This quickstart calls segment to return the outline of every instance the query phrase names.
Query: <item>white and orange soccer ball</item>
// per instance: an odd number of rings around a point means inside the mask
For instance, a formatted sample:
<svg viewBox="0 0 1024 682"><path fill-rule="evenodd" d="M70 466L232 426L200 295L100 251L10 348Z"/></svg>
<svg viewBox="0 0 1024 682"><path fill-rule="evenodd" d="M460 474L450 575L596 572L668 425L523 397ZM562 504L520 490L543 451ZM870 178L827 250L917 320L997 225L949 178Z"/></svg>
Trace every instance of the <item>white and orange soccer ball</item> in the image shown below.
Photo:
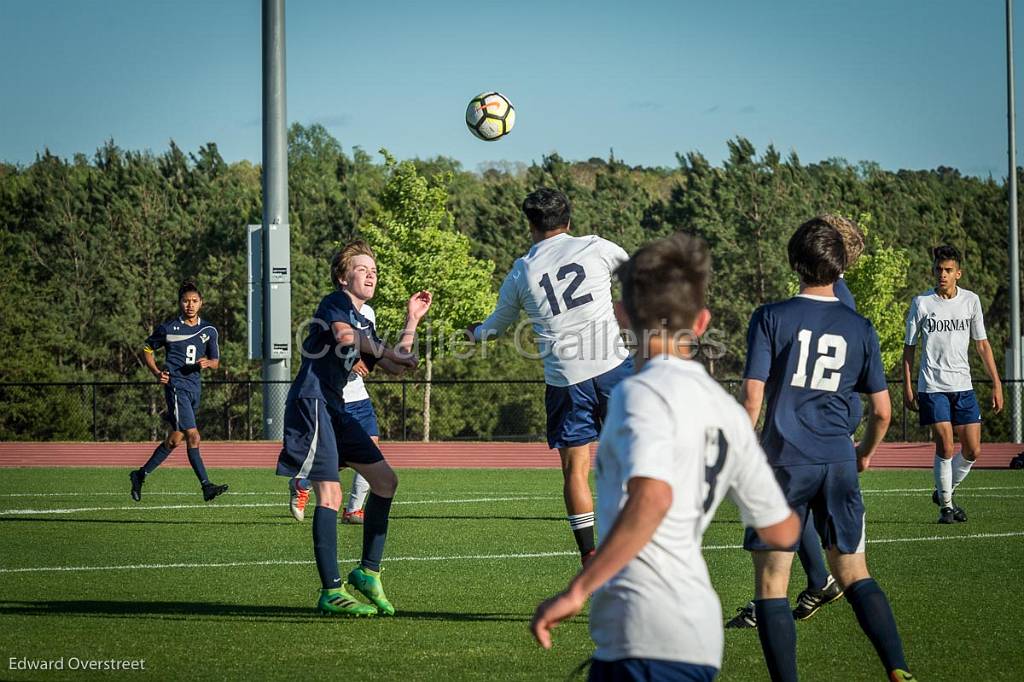
<svg viewBox="0 0 1024 682"><path fill-rule="evenodd" d="M466 113L466 123L472 133L479 138L488 141L494 141L508 134L514 128L516 111L508 98L498 92L493 92L480 93L470 101Z"/></svg>

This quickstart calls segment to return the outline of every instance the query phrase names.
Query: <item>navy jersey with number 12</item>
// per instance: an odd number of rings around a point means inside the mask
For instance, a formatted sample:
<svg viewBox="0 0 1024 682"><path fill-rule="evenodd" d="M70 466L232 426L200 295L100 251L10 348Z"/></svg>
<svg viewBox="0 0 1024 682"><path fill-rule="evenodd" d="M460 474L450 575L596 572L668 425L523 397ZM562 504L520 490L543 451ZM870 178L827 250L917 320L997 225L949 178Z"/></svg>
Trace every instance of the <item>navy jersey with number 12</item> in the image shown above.
<svg viewBox="0 0 1024 682"><path fill-rule="evenodd" d="M855 459L855 452L850 436L859 421L857 393L873 394L887 389L877 333L870 322L833 297L799 295L785 301L760 307L753 315L748 331L748 349L744 378L764 381L767 410L761 441L772 466L819 464Z"/></svg>

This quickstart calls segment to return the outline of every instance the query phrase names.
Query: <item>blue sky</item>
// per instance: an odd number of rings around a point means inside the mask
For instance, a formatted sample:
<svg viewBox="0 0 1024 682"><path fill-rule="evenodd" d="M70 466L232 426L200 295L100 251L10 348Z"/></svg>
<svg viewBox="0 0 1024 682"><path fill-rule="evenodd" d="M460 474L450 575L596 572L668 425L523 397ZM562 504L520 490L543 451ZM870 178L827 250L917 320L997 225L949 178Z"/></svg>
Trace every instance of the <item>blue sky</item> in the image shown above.
<svg viewBox="0 0 1024 682"><path fill-rule="evenodd" d="M771 142L784 153L794 149L806 163L830 157L874 161L889 169L953 166L972 174L1006 176L1004 3L998 0L849 0L591 1L361 2L291 0L287 1L288 119L304 123L322 122L349 153L354 145L373 152L384 145L400 158L450 156L471 170L493 161L532 162L554 151L571 160L614 154L629 164L676 166L675 153L696 150L719 162L728 139L743 134L761 150ZM0 60L0 160L26 164L45 148L61 156L93 152L109 137L124 148L164 151L171 139L188 152L212 140L227 160L261 159L260 0L0 0ZM491 144L474 139L462 123L466 102L479 91L502 90L517 107L517 127L509 137ZM1024 53L1023 2L1016 21L1019 53Z"/></svg>

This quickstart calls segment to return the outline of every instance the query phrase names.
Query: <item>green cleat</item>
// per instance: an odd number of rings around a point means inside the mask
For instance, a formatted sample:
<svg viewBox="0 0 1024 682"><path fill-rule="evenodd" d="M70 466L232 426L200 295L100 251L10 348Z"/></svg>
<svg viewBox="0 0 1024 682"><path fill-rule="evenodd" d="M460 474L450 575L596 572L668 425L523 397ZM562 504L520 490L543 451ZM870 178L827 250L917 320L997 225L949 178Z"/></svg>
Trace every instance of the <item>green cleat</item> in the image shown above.
<svg viewBox="0 0 1024 682"><path fill-rule="evenodd" d="M377 608L372 605L363 603L357 600L348 592L343 584L340 588L322 589L317 606L323 615L344 615L357 617L366 616L372 616L377 614Z"/></svg>
<svg viewBox="0 0 1024 682"><path fill-rule="evenodd" d="M348 584L364 595L378 608L381 615L394 615L395 611L393 606L388 600L384 592L379 572L373 572L360 566L351 571L347 578Z"/></svg>

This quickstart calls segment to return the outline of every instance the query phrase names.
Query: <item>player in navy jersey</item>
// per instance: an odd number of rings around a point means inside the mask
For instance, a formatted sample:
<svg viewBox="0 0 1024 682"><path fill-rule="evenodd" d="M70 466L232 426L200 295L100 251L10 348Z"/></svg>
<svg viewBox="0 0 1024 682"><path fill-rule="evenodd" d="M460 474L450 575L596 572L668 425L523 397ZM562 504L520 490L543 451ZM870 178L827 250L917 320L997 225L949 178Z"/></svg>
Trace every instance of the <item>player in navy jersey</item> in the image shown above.
<svg viewBox="0 0 1024 682"><path fill-rule="evenodd" d="M200 483L204 500L209 501L228 490L228 486L213 484L208 478L200 452L200 435L196 420L201 391L200 371L204 369L217 369L219 365L218 332L215 327L202 321L198 316L204 302L200 293L193 281L185 281L177 291L181 315L158 326L146 341L144 356L147 367L164 387L169 431L167 436L141 468L130 472L131 498L139 502L144 481L182 441L187 441L188 460ZM167 348L164 368L158 367L154 355L159 348Z"/></svg>
<svg viewBox="0 0 1024 682"><path fill-rule="evenodd" d="M841 598L844 590L828 571L822 553L823 546L813 521L813 514L808 509L797 553L801 565L807 578L807 587L798 595L793 613L795 620L808 620L824 606ZM835 228L842 235L846 256L844 271L848 271L854 265L864 249L864 236L853 221L837 215L825 214L819 218ZM757 625L754 601L737 609L737 615L726 623L725 628L751 628ZM856 312L855 299L841 274L834 286L834 294L839 301ZM850 411L854 421L853 426L854 431L861 420L862 406L859 395L851 395Z"/></svg>
<svg viewBox="0 0 1024 682"><path fill-rule="evenodd" d="M376 365L397 374L418 364L411 351L417 325L433 301L429 291L418 291L408 300L405 326L394 348L388 348L378 338L371 323L357 311L352 295L369 277L375 282L376 270L361 272L360 283L349 282L344 248L332 258L331 277L337 290L321 299L302 345L302 363L289 391L285 410L284 441L276 472L295 481L310 480L317 499L312 526L314 555L322 586L318 607L323 614L354 615L394 614L394 608L384 593L380 571L392 500L397 486L397 477L359 421L345 410L343 394L349 375L360 360L371 369ZM361 563L348 574L347 583L372 601L370 605L356 600L341 581L337 555L337 518L342 499L339 469L349 465L369 482L371 492L366 505Z"/></svg>
<svg viewBox="0 0 1024 682"><path fill-rule="evenodd" d="M831 224L817 217L800 226L788 243L789 263L800 278L800 294L786 301L762 306L753 314L748 333L748 351L743 384L744 406L755 424L766 397L767 409L761 443L790 504L803 519L809 508L826 550L831 571L842 586L861 627L872 642L891 680L914 679L907 670L902 644L887 597L868 572L865 557L865 517L857 472L866 469L889 424L891 411L877 334L869 321L852 311L834 296L834 285L847 261L842 236ZM793 551L771 550L748 528L743 545L754 554L757 629L772 680L797 680L795 627L787 596ZM853 395L867 393L871 406L863 440L855 445L850 436L860 416L854 413Z"/></svg>

